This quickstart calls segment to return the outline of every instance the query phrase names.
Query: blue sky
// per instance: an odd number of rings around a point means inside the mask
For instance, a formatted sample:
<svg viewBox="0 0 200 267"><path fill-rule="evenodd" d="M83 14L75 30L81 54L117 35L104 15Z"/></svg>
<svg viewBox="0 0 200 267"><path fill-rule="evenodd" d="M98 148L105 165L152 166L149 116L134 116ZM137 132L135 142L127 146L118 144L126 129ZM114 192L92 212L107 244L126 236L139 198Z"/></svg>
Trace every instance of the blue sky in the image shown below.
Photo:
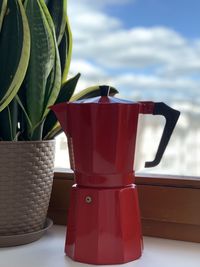
<svg viewBox="0 0 200 267"><path fill-rule="evenodd" d="M74 38L73 53L73 58L71 66L71 75L81 71L82 76L78 88L80 90L86 87L96 84L106 83L116 87L120 91L122 96L128 98L135 100L149 100L164 101L168 103L181 103L182 106L196 105L200 104L200 29L200 1L196 0L103 0L97 0L93 1L89 0L69 0L69 17Z"/></svg>
<svg viewBox="0 0 200 267"><path fill-rule="evenodd" d="M200 0L138 0L136 1L131 1L124 5L109 5L104 9L109 14L113 16L118 17L123 21L123 23L126 27L141 26L151 27L159 24L173 29L188 37L192 37L191 38L200 36L200 27L199 29L200 21Z"/></svg>

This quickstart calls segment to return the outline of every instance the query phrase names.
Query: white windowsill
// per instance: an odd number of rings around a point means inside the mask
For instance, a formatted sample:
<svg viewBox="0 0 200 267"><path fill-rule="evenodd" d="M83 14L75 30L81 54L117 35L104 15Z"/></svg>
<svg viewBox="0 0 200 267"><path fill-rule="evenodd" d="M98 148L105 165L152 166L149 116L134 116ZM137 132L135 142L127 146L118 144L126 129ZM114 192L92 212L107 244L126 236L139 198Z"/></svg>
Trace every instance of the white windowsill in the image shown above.
<svg viewBox="0 0 200 267"><path fill-rule="evenodd" d="M80 263L75 262L68 258L64 253L65 231L65 227L61 226L53 226L41 239L33 243L27 245L9 248L0 248L0 266L5 267L57 267L55 266L64 267L80 267L85 266ZM144 249L142 257L139 260L125 264L122 266L141 267L180 267L200 267L200 244L187 242L175 241L157 238L144 237Z"/></svg>

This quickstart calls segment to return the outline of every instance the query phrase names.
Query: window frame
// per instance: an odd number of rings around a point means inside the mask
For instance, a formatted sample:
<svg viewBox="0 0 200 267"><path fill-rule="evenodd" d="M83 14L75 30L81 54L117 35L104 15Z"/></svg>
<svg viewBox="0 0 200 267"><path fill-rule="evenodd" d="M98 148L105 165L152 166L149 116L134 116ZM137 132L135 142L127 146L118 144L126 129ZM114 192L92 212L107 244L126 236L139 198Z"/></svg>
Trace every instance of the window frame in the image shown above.
<svg viewBox="0 0 200 267"><path fill-rule="evenodd" d="M138 190L142 225L143 235L195 242L200 242L200 177L179 176L167 175L140 174L136 176L136 183ZM52 193L49 207L48 216L52 218L55 224L66 225L70 194L71 187L74 183L74 174L70 171L63 171L57 170L54 174L54 179Z"/></svg>

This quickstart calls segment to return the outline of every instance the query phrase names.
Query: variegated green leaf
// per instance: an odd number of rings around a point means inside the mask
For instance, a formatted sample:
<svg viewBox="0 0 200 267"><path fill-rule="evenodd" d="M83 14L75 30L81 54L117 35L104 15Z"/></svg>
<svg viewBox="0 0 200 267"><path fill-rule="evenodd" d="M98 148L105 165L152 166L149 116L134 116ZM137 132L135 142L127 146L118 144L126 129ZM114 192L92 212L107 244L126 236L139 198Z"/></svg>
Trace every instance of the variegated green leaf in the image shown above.
<svg viewBox="0 0 200 267"><path fill-rule="evenodd" d="M0 122L2 123L3 127L0 127L0 140L7 141L14 141L17 134L17 125L18 119L17 121L18 113L18 107L17 103L15 99L13 99L9 105L1 112L0 113Z"/></svg>
<svg viewBox="0 0 200 267"><path fill-rule="evenodd" d="M62 39L60 44L59 47L59 52L61 60L62 79L62 83L64 83L66 81L68 74L71 61L72 53L72 33L70 27L69 20L68 22L68 17L66 17L66 27L65 32Z"/></svg>
<svg viewBox="0 0 200 267"><path fill-rule="evenodd" d="M7 7L7 11L4 17L4 22L1 30L0 39L0 60L1 64L0 81L0 112L10 103L17 93L25 76L28 64L29 57L30 51L30 34L27 20L23 6L20 0L8 0Z"/></svg>
<svg viewBox="0 0 200 267"><path fill-rule="evenodd" d="M67 10L67 0L49 0L47 3L48 8L54 23L55 27L56 36L58 45L59 45L63 36L65 30Z"/></svg>
<svg viewBox="0 0 200 267"><path fill-rule="evenodd" d="M18 95L16 95L15 99L16 97L16 100L17 104L18 103L24 114L26 119L27 124L28 122L28 127L32 128L32 124L30 119L27 113L23 103L22 102Z"/></svg>
<svg viewBox="0 0 200 267"><path fill-rule="evenodd" d="M59 54L58 47L56 42L56 38L55 34L54 25L48 10L43 0L40 0L44 13L46 17L53 36L55 53L55 58L54 65L52 71L49 76L48 79L46 86L45 103L44 102L43 118L41 119L44 119L50 111L48 107L54 104L59 94L61 86L61 68Z"/></svg>
<svg viewBox="0 0 200 267"><path fill-rule="evenodd" d="M59 53L61 65L62 83L66 77L63 77L64 71L65 70L68 56L67 57L68 49L68 43L67 34L68 33L64 32L63 36L58 48L59 48Z"/></svg>
<svg viewBox="0 0 200 267"><path fill-rule="evenodd" d="M31 51L25 86L26 88L26 95L27 113L30 119L34 129L30 129L30 135L32 135L34 130L43 118L46 92L46 88L47 80L54 66L55 58L55 49L54 38L42 6L40 0L26 0L24 4L29 23L31 36Z"/></svg>
<svg viewBox="0 0 200 267"><path fill-rule="evenodd" d="M62 85L60 92L57 99L55 103L56 104L69 101L74 92L78 81L80 77L80 74L77 74L77 75L70 79ZM49 134L50 134L52 130L55 126L57 122L57 119L53 112L50 110L45 120L43 130L43 138L44 138Z"/></svg>
<svg viewBox="0 0 200 267"><path fill-rule="evenodd" d="M5 13L6 13L7 5L7 0L0 0L0 32L1 30L1 29Z"/></svg>
<svg viewBox="0 0 200 267"><path fill-rule="evenodd" d="M47 136L45 136L44 140L49 140L53 139L61 133L63 132L63 131L59 123L56 124L56 125Z"/></svg>

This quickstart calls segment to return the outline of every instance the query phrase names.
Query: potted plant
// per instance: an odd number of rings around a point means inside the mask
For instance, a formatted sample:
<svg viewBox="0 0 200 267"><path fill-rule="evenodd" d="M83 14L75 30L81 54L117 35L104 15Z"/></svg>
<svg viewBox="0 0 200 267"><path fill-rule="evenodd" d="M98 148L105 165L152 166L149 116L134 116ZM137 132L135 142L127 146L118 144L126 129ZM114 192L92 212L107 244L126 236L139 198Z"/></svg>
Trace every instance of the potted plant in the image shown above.
<svg viewBox="0 0 200 267"><path fill-rule="evenodd" d="M0 194L0 246L21 244L30 242L39 238L45 228L45 221L52 187L54 163L54 151L55 143L53 139L61 130L56 118L48 107L56 103L94 96L100 94L97 86L91 87L84 90L80 94L73 95L80 75L67 79L70 65L72 49L72 37L67 16L67 1L45 0L0 0L0 62L1 66L0 79ZM111 92L113 95L116 91L113 87Z"/></svg>

